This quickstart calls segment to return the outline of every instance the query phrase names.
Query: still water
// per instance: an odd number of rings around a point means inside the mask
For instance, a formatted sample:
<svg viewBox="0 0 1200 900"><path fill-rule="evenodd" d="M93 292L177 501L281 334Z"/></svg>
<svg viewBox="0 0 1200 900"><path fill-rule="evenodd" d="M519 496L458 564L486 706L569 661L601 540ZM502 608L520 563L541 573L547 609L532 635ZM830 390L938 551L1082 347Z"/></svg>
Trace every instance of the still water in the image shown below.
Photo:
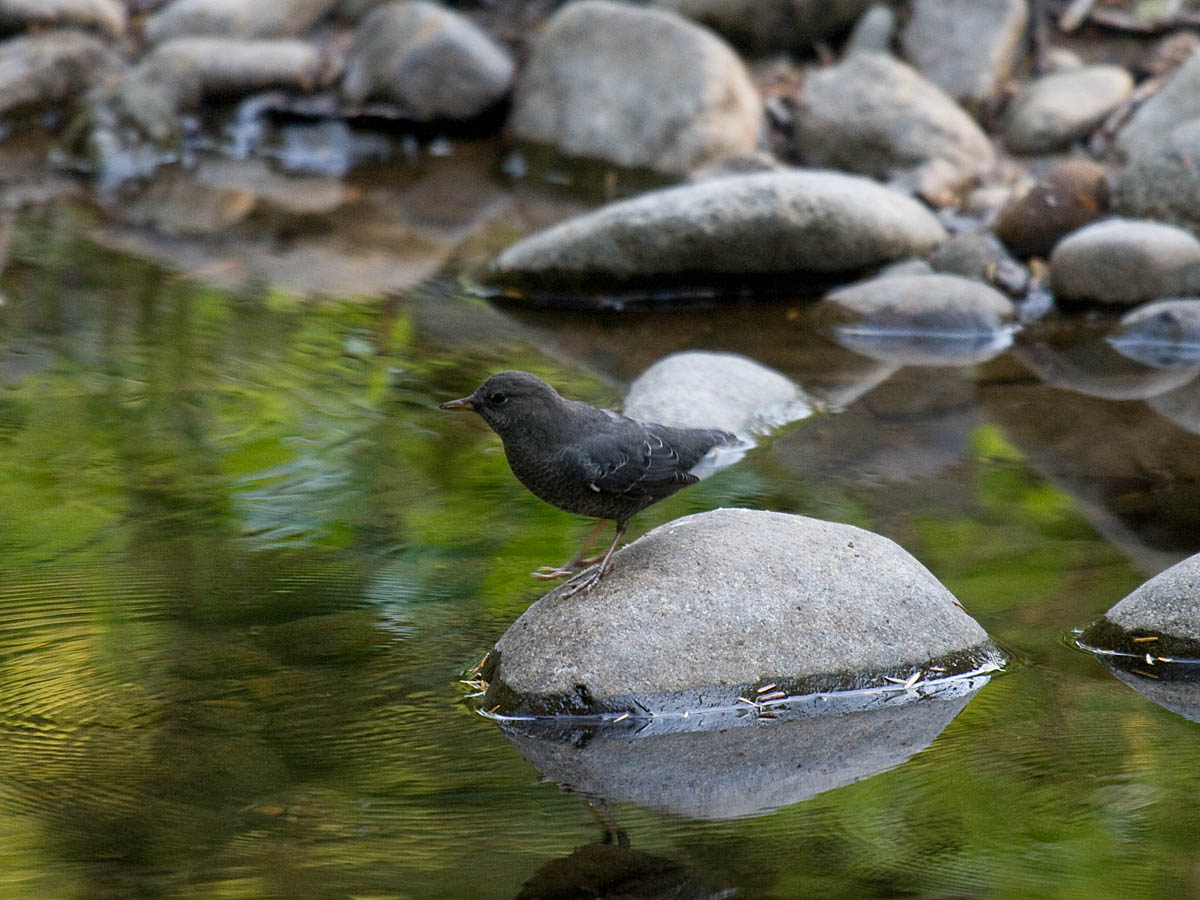
<svg viewBox="0 0 1200 900"><path fill-rule="evenodd" d="M74 213L32 216L18 227L0 291L0 897L73 898L945 897L1016 898L1200 897L1200 727L1122 685L1067 638L1152 574L1200 548L1200 390L1192 372L1116 371L1085 322L1032 327L1010 351L974 367L908 367L852 355L819 337L802 300L679 313L559 314L497 310L437 282L377 304L301 303L266 290L231 295L89 243ZM540 590L528 571L569 557L591 523L540 504L511 478L495 437L479 422L436 410L501 366L534 370L571 396L607 405L653 360L686 347L742 352L795 378L830 410L777 432L745 460L635 518L631 536L680 515L725 505L780 510L858 524L894 538L930 568L1014 658L926 748L881 773L749 816L705 819L631 802L590 802L543 777L493 723L474 712L461 679Z"/></svg>

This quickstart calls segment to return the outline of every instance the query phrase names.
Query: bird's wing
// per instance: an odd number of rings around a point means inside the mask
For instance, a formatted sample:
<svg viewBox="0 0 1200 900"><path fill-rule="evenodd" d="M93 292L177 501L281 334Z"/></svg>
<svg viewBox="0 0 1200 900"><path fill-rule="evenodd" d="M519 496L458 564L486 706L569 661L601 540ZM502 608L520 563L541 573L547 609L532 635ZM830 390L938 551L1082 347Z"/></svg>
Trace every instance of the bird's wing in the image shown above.
<svg viewBox="0 0 1200 900"><path fill-rule="evenodd" d="M589 487L596 492L632 496L666 496L687 485L695 483L698 479L682 468L679 454L662 437L649 428L639 428L637 432L620 432L602 436L592 435L586 444L572 448L577 461L583 468Z"/></svg>

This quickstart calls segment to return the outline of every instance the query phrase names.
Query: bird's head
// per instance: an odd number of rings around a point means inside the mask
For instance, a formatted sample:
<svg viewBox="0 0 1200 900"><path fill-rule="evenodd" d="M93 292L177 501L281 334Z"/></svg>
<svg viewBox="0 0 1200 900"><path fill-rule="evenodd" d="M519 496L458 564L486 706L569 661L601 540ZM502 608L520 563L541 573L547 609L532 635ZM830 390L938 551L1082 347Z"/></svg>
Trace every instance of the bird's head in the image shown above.
<svg viewBox="0 0 1200 900"><path fill-rule="evenodd" d="M553 387L530 373L511 370L492 375L469 396L441 404L442 409L474 411L480 415L495 432L504 437L521 429L528 429L552 417L555 407L563 400Z"/></svg>

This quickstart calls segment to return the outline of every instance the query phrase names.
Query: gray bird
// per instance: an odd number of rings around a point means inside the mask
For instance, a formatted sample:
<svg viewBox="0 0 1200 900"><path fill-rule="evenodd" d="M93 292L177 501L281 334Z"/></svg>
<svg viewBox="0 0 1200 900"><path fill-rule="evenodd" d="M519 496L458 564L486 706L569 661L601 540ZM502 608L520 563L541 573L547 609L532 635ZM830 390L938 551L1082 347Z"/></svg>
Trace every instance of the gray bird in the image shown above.
<svg viewBox="0 0 1200 900"><path fill-rule="evenodd" d="M736 436L722 430L679 428L646 422L561 397L554 388L532 374L521 371L504 371L491 376L468 397L440 404L443 409L476 411L501 438L510 468L521 483L541 499L565 511L601 519L576 556L562 567L544 567L531 574L545 580L575 575L596 561L583 558L608 519L616 522L615 538L597 566L566 588L572 594L591 587L610 569L611 559L633 515L700 479L691 471L714 447L739 444Z"/></svg>

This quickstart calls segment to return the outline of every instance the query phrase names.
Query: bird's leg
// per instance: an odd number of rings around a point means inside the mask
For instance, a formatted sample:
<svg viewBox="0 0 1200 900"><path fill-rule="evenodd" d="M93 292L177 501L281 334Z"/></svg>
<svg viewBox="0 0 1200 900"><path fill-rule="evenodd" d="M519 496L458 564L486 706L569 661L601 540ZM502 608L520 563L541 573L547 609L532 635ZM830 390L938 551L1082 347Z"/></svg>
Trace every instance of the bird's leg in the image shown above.
<svg viewBox="0 0 1200 900"><path fill-rule="evenodd" d="M544 566L531 573L532 577L543 580L552 580L576 574L583 567L597 561L584 559L585 555L606 525L608 520L600 520L588 534L579 550L570 561L559 567Z"/></svg>
<svg viewBox="0 0 1200 900"><path fill-rule="evenodd" d="M612 543L599 564L583 571L578 576L562 586L560 596L569 597L579 592L589 589L600 580L602 576L608 572L611 567L611 560L627 528L627 522L618 522L615 535Z"/></svg>

